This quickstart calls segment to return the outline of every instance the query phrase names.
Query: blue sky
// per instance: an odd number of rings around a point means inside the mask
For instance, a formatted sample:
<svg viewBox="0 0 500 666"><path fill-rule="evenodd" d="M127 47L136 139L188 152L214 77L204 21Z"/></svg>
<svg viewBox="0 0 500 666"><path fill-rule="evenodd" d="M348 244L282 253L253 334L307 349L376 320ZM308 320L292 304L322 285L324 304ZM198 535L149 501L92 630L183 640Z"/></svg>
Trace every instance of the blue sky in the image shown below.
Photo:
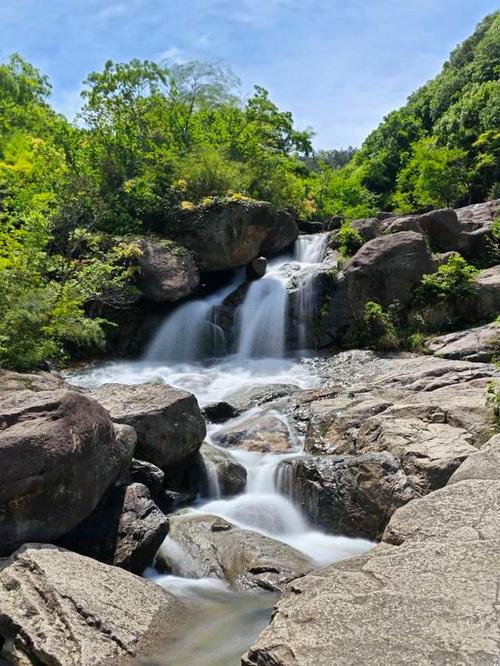
<svg viewBox="0 0 500 666"><path fill-rule="evenodd" d="M497 0L0 0L0 59L16 50L49 75L54 88L53 103L58 110L72 116L78 107L81 82L89 71L101 68L105 60L153 59L225 61L242 80L242 93L249 94L254 84L266 86L280 107L292 111L299 128L311 127L316 131L315 146L325 148L359 144L389 111L403 104L408 94L437 73L452 48L470 34L482 17L498 8Z"/></svg>

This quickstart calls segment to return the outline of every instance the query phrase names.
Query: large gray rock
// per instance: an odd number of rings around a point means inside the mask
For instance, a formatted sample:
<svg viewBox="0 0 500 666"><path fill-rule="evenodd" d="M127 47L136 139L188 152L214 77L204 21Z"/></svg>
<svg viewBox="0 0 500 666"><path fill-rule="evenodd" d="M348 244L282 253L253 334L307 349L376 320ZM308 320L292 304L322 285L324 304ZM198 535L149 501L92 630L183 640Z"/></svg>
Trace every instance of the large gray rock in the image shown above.
<svg viewBox="0 0 500 666"><path fill-rule="evenodd" d="M201 445L206 433L205 423L195 397L191 393L158 383L148 383L139 385L106 384L94 391L93 395L109 412L114 421L132 426L137 434L136 457L154 464L165 472L167 484L178 480L184 469Z"/></svg>
<svg viewBox="0 0 500 666"><path fill-rule="evenodd" d="M3 472L0 487L0 554L8 554L28 540L51 541L74 527L92 512L106 491L130 464L135 446L135 434L131 427L113 424L104 408L87 394L66 388L49 388L44 377L34 390L9 388L16 383L12 374L7 389L0 387L0 468ZM24 375L19 375L18 386L23 386ZM32 386L32 380L27 376L28 386Z"/></svg>
<svg viewBox="0 0 500 666"><path fill-rule="evenodd" d="M169 524L167 518L152 499L148 488L140 483L118 483L106 494L92 514L70 532L59 539L58 544L65 548L108 564L121 567L136 574L141 574L153 561L155 554L167 535Z"/></svg>
<svg viewBox="0 0 500 666"><path fill-rule="evenodd" d="M457 217L463 228L472 231L476 230L487 224L491 223L500 216L500 199L496 199L463 207L456 210Z"/></svg>
<svg viewBox="0 0 500 666"><path fill-rule="evenodd" d="M500 534L500 480L486 480L475 479L461 481L431 493L425 497L408 503L393 515L383 535L383 540L394 545L399 545L406 541L456 541L461 542L494 539Z"/></svg>
<svg viewBox="0 0 500 666"><path fill-rule="evenodd" d="M408 542L398 547L383 544L363 556L331 565L294 581L278 602L271 622L244 657L242 663L246 666L302 666L366 664L400 666L411 664L464 664L478 666L497 663L500 659L500 630L498 621L497 592L500 573L500 539L465 542Z"/></svg>
<svg viewBox="0 0 500 666"><path fill-rule="evenodd" d="M372 539L380 538L389 519L396 509L419 495L408 479L399 462L389 454L379 453L354 456L302 456L282 463L280 476L284 480L285 488L306 516L312 525L330 533Z"/></svg>
<svg viewBox="0 0 500 666"><path fill-rule="evenodd" d="M181 547L185 554L182 570L178 571L174 566L173 572L198 578L205 577L215 577L226 581L233 587L240 590L251 589L282 590L289 581L312 570L312 564L306 557L288 545L250 530L242 529L225 520L209 515L194 515L187 514L171 517L171 529L169 537ZM162 558L162 547L158 556ZM168 559L168 554L163 556Z"/></svg>
<svg viewBox="0 0 500 666"><path fill-rule="evenodd" d="M500 265L497 265L481 271L476 281L477 285L477 291L473 303L475 307L472 312L476 319L486 319L499 316L500 308Z"/></svg>
<svg viewBox="0 0 500 666"><path fill-rule="evenodd" d="M224 270L246 265L261 254L268 255L278 253L294 242L298 234L298 228L290 213L273 208L271 204L255 201L217 201L209 205L200 207L197 211L186 213L171 232L173 237L197 256L199 268L203 271L213 271Z"/></svg>
<svg viewBox="0 0 500 666"><path fill-rule="evenodd" d="M177 246L170 241L155 240L146 238L141 241L140 246L142 253L139 262L141 272L138 285L145 298L157 302L175 302L193 293L199 285L200 279L198 269L191 253L181 246Z"/></svg>
<svg viewBox="0 0 500 666"><path fill-rule="evenodd" d="M474 328L433 337L429 339L426 343L427 350L439 357L453 359L457 359L478 362L489 362L500 353L500 325L496 322Z"/></svg>
<svg viewBox="0 0 500 666"><path fill-rule="evenodd" d="M236 447L259 453L285 453L292 449L294 444L293 436L285 420L281 419L277 412L272 411L251 416L232 422L213 433L212 439L216 444L225 448Z"/></svg>
<svg viewBox="0 0 500 666"><path fill-rule="evenodd" d="M182 603L156 585L127 572L53 546L29 544L16 551L0 568L0 659L16 665L41 664L56 666L104 666L133 663L151 654L157 642L171 639L181 630L185 610Z"/></svg>
<svg viewBox="0 0 500 666"><path fill-rule="evenodd" d="M469 456L465 460L454 473L448 481L448 486L455 483L465 480L481 479L484 480L496 480L500 481L500 435L495 435L477 452Z"/></svg>

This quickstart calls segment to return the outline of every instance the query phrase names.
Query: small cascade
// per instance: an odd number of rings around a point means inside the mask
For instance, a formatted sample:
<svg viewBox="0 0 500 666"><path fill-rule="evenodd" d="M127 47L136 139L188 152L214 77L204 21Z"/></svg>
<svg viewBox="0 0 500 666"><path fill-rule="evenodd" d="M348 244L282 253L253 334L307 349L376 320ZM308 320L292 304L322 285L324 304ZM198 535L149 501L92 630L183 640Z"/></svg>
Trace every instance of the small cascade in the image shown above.
<svg viewBox="0 0 500 666"><path fill-rule="evenodd" d="M237 356L240 359L269 358L283 358L285 353L285 345L288 293L286 286L286 280L276 269L259 280L252 282L237 314L237 329L238 333Z"/></svg>
<svg viewBox="0 0 500 666"><path fill-rule="evenodd" d="M185 362L195 363L206 359L223 357L227 352L226 339L224 331L217 323L217 309L226 297L230 293L242 283L242 273L238 273L234 281L206 298L187 302L176 308L167 318L152 341L144 356L144 362L163 362L175 364Z"/></svg>
<svg viewBox="0 0 500 666"><path fill-rule="evenodd" d="M221 498L221 490L219 476L218 472L217 467L212 461L205 459L205 465L206 487L208 497L213 498Z"/></svg>
<svg viewBox="0 0 500 666"><path fill-rule="evenodd" d="M317 274L322 263L328 246L328 234L315 234L299 236L295 246L295 257L303 266L301 272L298 276L299 284L296 298L295 313L297 332L297 344L300 349L306 349L313 346L311 338L312 326L318 308L317 295L314 278Z"/></svg>

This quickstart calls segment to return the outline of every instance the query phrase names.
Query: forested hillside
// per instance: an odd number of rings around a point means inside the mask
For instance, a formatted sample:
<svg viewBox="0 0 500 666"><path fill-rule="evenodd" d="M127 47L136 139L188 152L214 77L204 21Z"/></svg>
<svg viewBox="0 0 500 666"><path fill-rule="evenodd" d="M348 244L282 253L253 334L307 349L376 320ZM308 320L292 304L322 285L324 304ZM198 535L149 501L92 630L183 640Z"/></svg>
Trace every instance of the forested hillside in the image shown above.
<svg viewBox="0 0 500 666"><path fill-rule="evenodd" d="M169 67L151 62L106 63L102 72L92 72L84 83L81 112L73 124L49 107L50 82L17 54L0 66L0 364L28 369L50 359L62 358L79 346L103 344L102 313L110 308L124 308L136 298L137 236L149 233L168 235L169 225L183 213L210 204L216 196L231 200L260 199L289 209L304 219L326 219L337 214L356 219L383 209L407 211L461 204L499 197L500 129L500 12L486 18L471 37L454 51L441 74L412 95L405 107L389 115L358 149L312 152L311 132L296 129L291 113L278 109L265 89L257 86L248 100L240 97L237 78L225 67L195 62Z"/></svg>

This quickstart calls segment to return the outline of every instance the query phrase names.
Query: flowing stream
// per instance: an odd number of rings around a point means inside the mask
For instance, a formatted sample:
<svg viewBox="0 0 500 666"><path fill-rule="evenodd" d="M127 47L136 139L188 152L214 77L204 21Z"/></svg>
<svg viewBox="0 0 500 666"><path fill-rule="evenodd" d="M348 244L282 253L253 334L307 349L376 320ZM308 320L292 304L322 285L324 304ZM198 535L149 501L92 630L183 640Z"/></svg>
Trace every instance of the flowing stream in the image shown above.
<svg viewBox="0 0 500 666"><path fill-rule="evenodd" d="M234 316L234 328L230 336L217 322L218 309L227 297L244 283L244 273L237 273L233 282L206 298L185 302L169 315L141 360L133 363L111 363L88 369L72 377L72 381L88 387L110 382L134 384L150 381L161 381L194 392L202 406L220 400L240 389L269 384L291 384L300 388L314 388L320 381L307 361L286 354L290 278L298 285L298 329L296 337L300 346L306 347L309 338L308 327L314 297L310 277L321 263L326 250L326 236L319 234L299 237L291 254L272 260L264 277L249 284ZM308 557L314 565L324 566L334 561L365 552L372 544L364 540L328 535L310 527L286 490L289 484L280 465L284 459L299 455L302 445L301 438L277 404L272 406L274 416L282 420L288 429L294 446L288 454L253 453L232 447L229 452L247 471L247 485L244 493L230 498L221 497L218 479L214 469L207 466L211 498L187 510L192 514L209 514L222 517L240 527L252 530L290 545ZM165 666L238 666L241 655L267 623L276 597L268 593L238 592L231 590L225 582L214 578L194 578L189 563L190 557L169 535L162 547L173 563L173 575L160 575L151 569L145 573L173 593L188 600L198 610L194 617L195 627L150 663ZM270 406L252 408L234 421L269 412ZM234 424L230 422L219 426L209 426L207 440L212 443L219 429Z"/></svg>

